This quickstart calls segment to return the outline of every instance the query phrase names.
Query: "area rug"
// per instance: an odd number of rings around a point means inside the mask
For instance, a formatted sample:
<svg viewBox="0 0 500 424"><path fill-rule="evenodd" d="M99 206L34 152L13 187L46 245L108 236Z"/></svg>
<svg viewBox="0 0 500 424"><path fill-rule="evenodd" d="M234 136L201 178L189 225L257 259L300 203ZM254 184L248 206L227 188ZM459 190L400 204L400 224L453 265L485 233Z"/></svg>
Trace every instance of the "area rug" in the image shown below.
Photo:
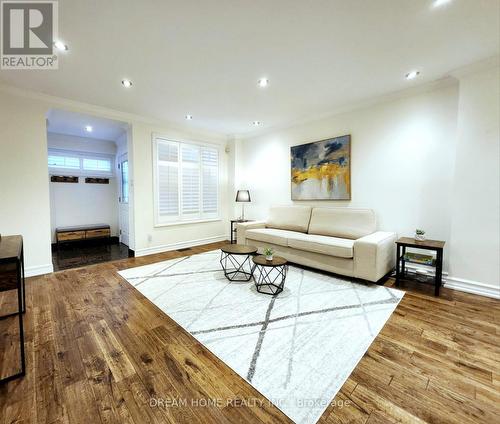
<svg viewBox="0 0 500 424"><path fill-rule="evenodd" d="M219 252L215 251L124 270L119 273L132 285L252 385L296 423L316 423L384 325L403 296L404 292L373 284L364 284L290 265L283 292L276 296L258 293L253 282L230 282L224 276L219 263Z"/></svg>

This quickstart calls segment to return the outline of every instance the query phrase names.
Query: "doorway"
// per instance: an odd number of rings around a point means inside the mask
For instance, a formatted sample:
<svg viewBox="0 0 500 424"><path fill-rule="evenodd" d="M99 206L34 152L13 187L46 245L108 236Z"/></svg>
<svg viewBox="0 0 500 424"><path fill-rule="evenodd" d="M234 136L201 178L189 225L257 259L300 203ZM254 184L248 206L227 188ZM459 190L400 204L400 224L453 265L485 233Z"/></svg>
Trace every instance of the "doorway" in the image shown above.
<svg viewBox="0 0 500 424"><path fill-rule="evenodd" d="M119 187L120 192L119 201L119 242L129 247L129 174L129 170L128 153L123 153L118 159Z"/></svg>
<svg viewBox="0 0 500 424"><path fill-rule="evenodd" d="M47 115L47 133L52 242L52 262L55 271L131 257L133 253L128 247L133 244L130 234L130 184L129 179L131 168L128 148L130 132L128 123L59 109L51 109Z"/></svg>

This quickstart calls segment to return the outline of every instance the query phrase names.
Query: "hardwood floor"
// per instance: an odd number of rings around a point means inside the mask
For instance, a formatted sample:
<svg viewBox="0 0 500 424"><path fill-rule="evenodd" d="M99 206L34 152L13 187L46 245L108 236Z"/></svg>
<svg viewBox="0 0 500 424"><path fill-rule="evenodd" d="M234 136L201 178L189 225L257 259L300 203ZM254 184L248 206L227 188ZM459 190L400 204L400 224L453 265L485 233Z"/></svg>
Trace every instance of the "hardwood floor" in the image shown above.
<svg viewBox="0 0 500 424"><path fill-rule="evenodd" d="M212 244L179 252L172 252L90 266L27 279L27 312L25 317L27 373L25 377L0 386L0 423L25 422L52 423L143 423L156 422L189 423L288 423L289 419L117 274L117 270L215 249L221 244ZM500 301L444 289L440 298L421 292L409 291L321 419L323 423L366 423L419 422L495 423L500 415ZM16 321L0 320L1 351L0 371L4 375L16 365L16 345L7 342L16 330ZM12 301L7 295L0 293L0 309L4 312ZM170 404L158 404L162 399Z"/></svg>

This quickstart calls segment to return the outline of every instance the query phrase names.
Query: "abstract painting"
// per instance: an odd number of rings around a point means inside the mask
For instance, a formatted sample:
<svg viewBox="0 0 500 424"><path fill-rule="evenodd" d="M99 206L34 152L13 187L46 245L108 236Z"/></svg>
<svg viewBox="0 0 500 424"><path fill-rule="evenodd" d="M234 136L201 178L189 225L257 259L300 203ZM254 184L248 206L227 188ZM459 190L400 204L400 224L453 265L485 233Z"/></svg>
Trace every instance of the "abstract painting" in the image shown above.
<svg viewBox="0 0 500 424"><path fill-rule="evenodd" d="M291 147L291 188L292 200L351 200L351 193L350 179L351 175L351 159L350 155L351 145L351 135L343 136Z"/></svg>

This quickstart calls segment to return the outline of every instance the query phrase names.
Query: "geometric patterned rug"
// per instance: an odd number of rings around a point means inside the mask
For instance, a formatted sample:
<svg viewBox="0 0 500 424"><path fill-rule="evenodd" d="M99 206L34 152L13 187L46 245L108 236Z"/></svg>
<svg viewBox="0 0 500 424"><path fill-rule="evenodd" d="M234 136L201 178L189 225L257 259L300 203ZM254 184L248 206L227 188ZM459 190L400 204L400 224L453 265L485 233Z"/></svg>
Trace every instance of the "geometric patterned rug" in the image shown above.
<svg viewBox="0 0 500 424"><path fill-rule="evenodd" d="M124 270L119 272L126 280L265 396L271 402L297 423L316 423L384 325L403 296L402 291L373 284L354 282L350 279L290 266L288 272L283 292L275 296L258 293L253 282L231 282L226 279L219 263L220 251L215 251Z"/></svg>

